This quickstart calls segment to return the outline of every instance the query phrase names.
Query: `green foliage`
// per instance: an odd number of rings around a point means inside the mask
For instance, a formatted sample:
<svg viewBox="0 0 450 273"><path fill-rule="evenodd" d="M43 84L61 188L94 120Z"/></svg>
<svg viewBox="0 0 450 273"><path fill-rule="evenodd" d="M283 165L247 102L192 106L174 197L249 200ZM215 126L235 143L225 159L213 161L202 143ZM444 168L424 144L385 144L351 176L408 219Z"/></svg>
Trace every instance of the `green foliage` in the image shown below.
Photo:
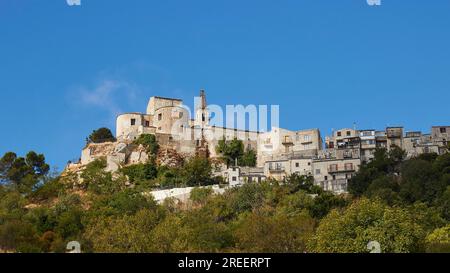
<svg viewBox="0 0 450 273"><path fill-rule="evenodd" d="M244 153L244 146L242 141L237 139L236 138L231 141L226 141L224 137L223 139L219 140L218 144L216 147L216 151L217 153L222 155L228 166L230 165L234 165L235 164L235 160L239 159Z"/></svg>
<svg viewBox="0 0 450 273"><path fill-rule="evenodd" d="M310 213L313 217L320 219L324 217L333 209L337 209L346 207L348 205L348 201L342 197L338 196L335 195L329 192L325 192L313 198L313 203L311 207L309 207Z"/></svg>
<svg viewBox="0 0 450 273"><path fill-rule="evenodd" d="M87 226L84 234L84 238L91 243L91 251L96 252L122 253L139 252L154 252L154 248L153 248L151 232L160 220L161 216L158 212L153 210L144 209L136 212L135 214L115 217L110 216L104 217L99 217L88 226Z"/></svg>
<svg viewBox="0 0 450 273"><path fill-rule="evenodd" d="M66 187L65 186L58 177L57 179L52 179L49 181L45 183L30 194L30 199L37 202L41 202L43 201L50 200L57 197L62 193L63 193Z"/></svg>
<svg viewBox="0 0 450 273"><path fill-rule="evenodd" d="M213 191L212 189L208 187L209 188L195 188L191 190L190 197L191 201L198 205L204 205L213 193Z"/></svg>
<svg viewBox="0 0 450 273"><path fill-rule="evenodd" d="M426 248L427 252L436 253L450 253L450 224L447 225L441 228L436 229L426 237Z"/></svg>
<svg viewBox="0 0 450 273"><path fill-rule="evenodd" d="M212 172L212 167L210 161L206 158L199 156L197 156L190 159L184 166L182 172L183 177L187 186L201 186L208 185L212 184L212 178L211 180Z"/></svg>
<svg viewBox="0 0 450 273"><path fill-rule="evenodd" d="M130 182L139 184L139 182L141 182L151 180L157 177L157 168L154 163L140 163L142 164L137 164L125 167L121 169L121 172L129 177Z"/></svg>
<svg viewBox="0 0 450 273"><path fill-rule="evenodd" d="M309 245L310 250L314 252L369 252L366 245L371 241L376 241L380 243L382 252L413 252L422 251L421 239L425 236L423 226L416 222L413 216L408 210L395 207L389 207L378 201L363 199L353 203L348 209L341 213L337 210L334 210L321 221L316 233Z"/></svg>
<svg viewBox="0 0 450 273"><path fill-rule="evenodd" d="M4 154L4 155L0 160L0 182L5 183L13 187L22 193L30 193L43 177L48 174L50 168L48 164L46 164L44 155L35 153L33 150L27 154L25 158L19 157L14 153L10 152Z"/></svg>
<svg viewBox="0 0 450 273"><path fill-rule="evenodd" d="M236 138L230 141L226 141L223 137L223 139L219 140L218 144L216 147L216 153L221 154L228 166L235 165L236 159L239 166L247 166L252 167L256 166L256 153L253 149L249 148L244 152L244 146L243 141Z"/></svg>
<svg viewBox="0 0 450 273"><path fill-rule="evenodd" d="M257 162L257 155L255 151L253 149L249 148L244 153L238 160L238 165L241 166L255 167Z"/></svg>
<svg viewBox="0 0 450 273"><path fill-rule="evenodd" d="M292 253L297 252L301 253L306 251L306 245L308 240L313 234L315 225L315 221L307 213L297 214L293 216L288 216L285 214L265 215L255 212L249 214L245 214L239 222L235 231L236 243L236 247L239 251L263 253Z"/></svg>
<svg viewBox="0 0 450 273"><path fill-rule="evenodd" d="M98 129L93 131L89 137L88 138L88 142L91 143L97 143L112 142L116 141L116 140L112 133L110 129L106 128L100 128Z"/></svg>
<svg viewBox="0 0 450 273"><path fill-rule="evenodd" d="M55 178L48 176L43 156L33 154L21 159L11 152L0 158L1 181L0 186L0 249L15 252L64 252L67 242L74 240L81 242L83 252L297 252L368 252L367 245L369 241L379 241L383 252L449 252L448 242L450 214L450 156L425 155L409 160L402 160L404 156L401 150L394 148L389 153L384 150L377 150L375 160L363 166L351 183L352 195L334 195L315 186L311 177L296 175L289 176L282 184L270 179L261 183L248 183L236 188L227 189L224 194L213 194L212 188L196 188L191 193L192 207L179 204L172 198L158 205L147 191L155 187L194 186L204 186L219 181L212 177L212 168L208 159L201 157L191 158L181 169L162 166L156 167L153 156L148 164L140 164L124 168L113 176L105 171L106 159L100 159L88 164L81 175L84 183L74 191L71 187L74 173ZM130 178L133 186L126 186L125 174Z"/></svg>
<svg viewBox="0 0 450 273"><path fill-rule="evenodd" d="M444 195L447 187L450 185L450 158L449 154L438 156L433 154L429 155L422 155L418 157L404 161L404 152L395 146L388 154L385 150L377 150L373 161L361 167L360 171L349 181L348 189L350 193L356 196L365 196L375 198L380 198L389 204L412 204L416 202L424 202L430 205L434 205L440 202L443 207L443 213L446 214L445 210L446 202L441 200L445 199Z"/></svg>
<svg viewBox="0 0 450 273"><path fill-rule="evenodd" d="M115 193L111 195L103 196L94 203L92 213L96 215L105 215L109 216L113 215L125 215L123 214L131 215L142 209L147 208L155 208L156 204L154 200L150 197L145 195L141 192L134 189L125 189L125 190Z"/></svg>
<svg viewBox="0 0 450 273"><path fill-rule="evenodd" d="M112 194L121 190L124 186L123 187L124 182L119 180L120 181L114 181L111 173L104 170L107 165L105 158L95 160L87 165L85 170L82 172L81 177L83 180L82 188L86 189L90 192L97 194Z"/></svg>
<svg viewBox="0 0 450 273"><path fill-rule="evenodd" d="M216 252L229 247L232 245L232 235L229 226L224 222L220 222L206 209L202 209L198 210L194 210L182 216L182 226L180 227L178 244L173 247L173 251L192 252Z"/></svg>
<svg viewBox="0 0 450 273"><path fill-rule="evenodd" d="M314 185L314 181L313 177L309 176L300 175L296 173L294 173L286 179L285 183L291 188L291 192L296 192L300 190L306 191L306 192L314 194L321 193L322 189L318 186Z"/></svg>
<svg viewBox="0 0 450 273"><path fill-rule="evenodd" d="M186 184L184 180L183 174L183 170L178 168L170 168L166 166L160 166L158 169L157 184L162 188L181 187Z"/></svg>
<svg viewBox="0 0 450 273"><path fill-rule="evenodd" d="M41 252L39 246L39 241L34 227L32 224L15 219L0 225L0 247L4 250L14 250L20 252Z"/></svg>
<svg viewBox="0 0 450 273"><path fill-rule="evenodd" d="M159 147L155 135L147 134L143 134L139 136L139 138L134 141L134 144L138 145L142 145L146 148L147 152L151 155L155 155L158 153Z"/></svg>

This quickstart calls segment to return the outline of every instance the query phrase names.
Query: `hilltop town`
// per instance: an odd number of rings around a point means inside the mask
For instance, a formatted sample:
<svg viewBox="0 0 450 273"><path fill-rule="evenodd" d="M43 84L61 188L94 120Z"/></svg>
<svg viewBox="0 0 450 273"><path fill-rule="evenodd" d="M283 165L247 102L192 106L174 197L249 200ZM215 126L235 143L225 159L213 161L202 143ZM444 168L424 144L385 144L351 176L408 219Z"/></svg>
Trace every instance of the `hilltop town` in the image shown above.
<svg viewBox="0 0 450 273"><path fill-rule="evenodd" d="M423 133L419 131L405 132L403 126L388 127L383 130L347 128L336 130L323 141L320 129L304 129L296 131L273 127L267 132L263 132L211 126L205 92L200 91L200 104L196 107L192 120L189 112L183 105L183 101L179 99L159 97L150 97L146 113L126 113L118 116L116 122L116 142L90 143L82 150L80 161L67 166L66 171L80 171L88 164L100 158L105 158L107 163L106 171L114 172L125 166L148 162L149 156L144 148L133 144L141 135L154 135L160 147L158 158L159 164L175 167L181 164L183 159L199 155L205 156L218 163L214 175L223 177L224 181L231 186L250 182L259 182L269 178L281 181L294 174L314 177L314 183L325 190L337 193L346 193L348 181L356 174L362 165L372 160L377 149L382 148L388 152L394 149L404 150L407 159L426 153L434 153L440 156L448 151L448 142L450 135L450 126L433 126L430 133ZM221 141L231 141L235 139L241 140L246 150L254 151L256 155L256 166L239 166L239 164L226 164L218 150Z"/></svg>

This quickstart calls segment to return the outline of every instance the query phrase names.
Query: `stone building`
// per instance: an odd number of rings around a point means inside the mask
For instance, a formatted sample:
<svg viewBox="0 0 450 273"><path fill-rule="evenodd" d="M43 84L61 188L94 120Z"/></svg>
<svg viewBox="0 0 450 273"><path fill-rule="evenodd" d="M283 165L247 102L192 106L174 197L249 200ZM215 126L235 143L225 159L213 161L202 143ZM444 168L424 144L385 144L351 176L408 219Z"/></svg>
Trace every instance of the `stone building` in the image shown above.
<svg viewBox="0 0 450 273"><path fill-rule="evenodd" d="M450 126L433 126L431 130L431 138L433 143L437 145L438 145L440 154L448 151L448 147L450 140Z"/></svg>
<svg viewBox="0 0 450 273"><path fill-rule="evenodd" d="M293 174L305 175L308 176L312 174L312 164L313 156L309 155L303 155L299 154L297 155L294 154L290 155L281 156L277 159L267 160L264 165L264 176L272 178L278 180L283 180Z"/></svg>

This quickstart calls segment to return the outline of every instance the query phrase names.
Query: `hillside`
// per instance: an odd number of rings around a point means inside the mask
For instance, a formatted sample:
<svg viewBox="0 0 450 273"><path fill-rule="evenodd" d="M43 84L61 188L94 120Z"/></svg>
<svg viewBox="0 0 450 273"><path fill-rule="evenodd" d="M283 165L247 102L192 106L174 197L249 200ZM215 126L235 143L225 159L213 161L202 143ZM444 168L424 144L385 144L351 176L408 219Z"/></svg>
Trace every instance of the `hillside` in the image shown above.
<svg viewBox="0 0 450 273"><path fill-rule="evenodd" d="M156 188L182 186L201 186L224 183L212 175L213 166L207 158L197 157L187 160L179 166L162 165L154 160L151 152L149 161L124 167L113 173L105 171L106 160L100 158L90 163L77 173L67 172L60 176L51 176L44 156L31 152L24 158L8 152L0 159L0 250L10 252L65 252L68 241L79 241L83 252L368 252L367 245L370 241L380 242L382 252L450 252L450 154L440 155L428 154L404 161L402 155L379 150L371 163L364 165L349 185L349 194L337 196L314 186L311 177L293 175L281 183L271 180L260 183L249 183L237 188L228 189L222 194L213 194L210 188L198 188L191 191L190 202L180 203L170 198L159 204L149 195L144 193Z"/></svg>

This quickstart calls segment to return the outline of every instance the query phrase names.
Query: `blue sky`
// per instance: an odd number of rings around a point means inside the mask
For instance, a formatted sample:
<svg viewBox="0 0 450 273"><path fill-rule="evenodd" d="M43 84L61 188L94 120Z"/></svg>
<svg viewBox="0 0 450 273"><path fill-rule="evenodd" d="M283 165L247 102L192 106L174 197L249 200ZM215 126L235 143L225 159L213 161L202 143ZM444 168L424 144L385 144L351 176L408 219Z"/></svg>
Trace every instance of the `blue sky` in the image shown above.
<svg viewBox="0 0 450 273"><path fill-rule="evenodd" d="M330 134L331 128L351 127L383 129L387 125L404 125L406 129L429 131L431 125L450 124L450 0L411 0L407 1L385 0L377 7L367 5L365 0L279 0L168 0L160 1L138 0L81 0L81 6L68 6L65 0L0 0L0 154L12 150L21 155L32 149L45 154L49 162L61 170L67 161L79 158L86 137L93 129L105 126L113 129L117 112L144 111L149 97L153 95L183 98L189 106L200 88L206 89L209 104L280 104L280 126L291 129L321 128L322 135Z"/></svg>

